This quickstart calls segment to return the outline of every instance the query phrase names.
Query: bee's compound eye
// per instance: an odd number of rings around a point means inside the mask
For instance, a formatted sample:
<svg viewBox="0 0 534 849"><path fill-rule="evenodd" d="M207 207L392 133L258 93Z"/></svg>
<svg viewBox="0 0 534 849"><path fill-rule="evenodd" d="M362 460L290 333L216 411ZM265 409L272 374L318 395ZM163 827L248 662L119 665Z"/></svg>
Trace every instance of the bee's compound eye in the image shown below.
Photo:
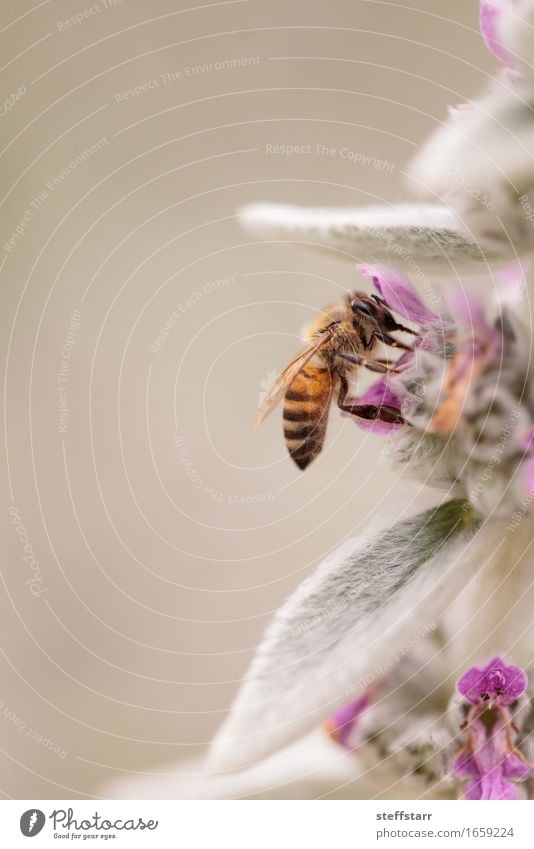
<svg viewBox="0 0 534 849"><path fill-rule="evenodd" d="M375 311L372 305L367 302L360 299L357 299L351 302L351 308L353 312L363 313L371 317L375 317Z"/></svg>

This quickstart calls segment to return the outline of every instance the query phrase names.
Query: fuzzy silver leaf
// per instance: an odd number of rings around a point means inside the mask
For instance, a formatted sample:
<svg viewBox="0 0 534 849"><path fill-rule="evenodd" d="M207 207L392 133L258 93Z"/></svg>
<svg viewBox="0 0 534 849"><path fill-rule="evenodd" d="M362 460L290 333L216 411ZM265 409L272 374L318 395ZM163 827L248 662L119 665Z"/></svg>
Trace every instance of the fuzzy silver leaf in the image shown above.
<svg viewBox="0 0 534 849"><path fill-rule="evenodd" d="M288 205L266 204L254 204L240 209L239 220L246 230L265 237L304 244L325 249L334 249L340 258L350 262L393 263L404 260L435 265L445 264L448 269L451 261L471 264L500 259L494 250L484 250L470 237L454 213L444 206L429 204L409 204L347 208L308 208Z"/></svg>
<svg viewBox="0 0 534 849"><path fill-rule="evenodd" d="M474 239L501 258L517 260L517 254L530 254L534 248L534 179L532 167L534 152L533 92L507 87L498 90L462 110L456 110L447 123L436 132L411 164L411 176L424 196L439 197L452 207Z"/></svg>
<svg viewBox="0 0 534 849"><path fill-rule="evenodd" d="M403 656L403 649L415 631L440 614L457 592L469 566L472 535L476 527L469 506L460 498L366 536L350 540L328 558L297 590L276 615L267 632L229 717L214 743L211 761L212 769L243 768L267 756L314 728L345 702L359 680L369 674L376 676Z"/></svg>
<svg viewBox="0 0 534 849"><path fill-rule="evenodd" d="M511 5L511 13L502 15L500 21L497 25L498 33L501 41L510 54L519 73L526 85L534 83L534 0L515 0Z"/></svg>

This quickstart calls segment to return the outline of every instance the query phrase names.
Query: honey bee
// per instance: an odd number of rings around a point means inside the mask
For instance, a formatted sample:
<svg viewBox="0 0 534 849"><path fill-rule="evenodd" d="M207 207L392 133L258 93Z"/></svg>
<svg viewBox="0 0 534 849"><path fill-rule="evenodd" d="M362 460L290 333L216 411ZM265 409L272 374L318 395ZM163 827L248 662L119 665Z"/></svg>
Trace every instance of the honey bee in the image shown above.
<svg viewBox="0 0 534 849"><path fill-rule="evenodd" d="M346 295L341 304L327 306L306 330L307 345L289 364L276 379L259 406L254 426L259 426L283 398L284 434L288 451L297 466L303 470L320 454L324 443L330 407L335 401L341 410L367 420L378 420L394 424L402 424L403 420L398 410L387 405L355 404L345 403L349 388L349 376L361 366L379 374L398 373L391 361L369 357L380 343L406 351L414 349L391 336L392 332L401 331L416 335L415 331L397 323L384 300L377 295L356 291Z"/></svg>

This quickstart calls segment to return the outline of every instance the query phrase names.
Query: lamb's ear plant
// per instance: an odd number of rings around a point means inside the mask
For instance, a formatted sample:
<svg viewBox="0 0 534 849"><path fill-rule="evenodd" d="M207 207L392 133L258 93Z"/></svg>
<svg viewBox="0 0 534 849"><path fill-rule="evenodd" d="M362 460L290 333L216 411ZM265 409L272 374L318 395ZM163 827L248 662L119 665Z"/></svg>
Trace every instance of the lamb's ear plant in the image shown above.
<svg viewBox="0 0 534 849"><path fill-rule="evenodd" d="M411 169L413 183L423 196L440 199L458 215L463 224L486 252L493 251L502 256L532 254L534 245L534 0L481 0L481 26L486 43L503 64L501 72L480 98L451 110L448 122L435 133L414 159Z"/></svg>
<svg viewBox="0 0 534 849"><path fill-rule="evenodd" d="M370 671L387 667L413 634L422 629L447 607L458 590L459 580L465 579L465 559L478 523L465 500L447 500L441 505L375 533L348 541L331 555L297 590L278 612L269 628L228 721L213 749L213 767L227 768L248 766L322 723L349 698L355 687Z"/></svg>
<svg viewBox="0 0 534 849"><path fill-rule="evenodd" d="M534 382L530 325L522 309L524 266L507 266L510 257L528 262L534 228L524 211L529 189L534 183L534 1L482 0L481 19L485 41L506 67L483 100L453 111L448 123L419 155L411 171L415 182L443 200L443 205L410 205L349 209L309 209L258 204L241 211L243 225L268 237L333 249L341 260L358 260L360 273L371 280L378 298L413 327L414 346L397 360L395 372L381 376L355 402L396 408L403 424L353 419L358 426L389 440L388 458L404 480L416 480L433 506L417 515L390 521L383 507L379 523L333 552L282 606L267 631L228 718L212 746L211 768L220 772L250 766L322 724L333 740L350 751L368 773L385 768L387 781L402 799L404 782L416 776L425 795L494 799L533 797L534 719L527 676L534 652L534 505ZM452 279L446 283L447 296L427 302L393 266L407 258L418 267L479 266L491 279L497 295L480 299Z"/></svg>
<svg viewBox="0 0 534 849"><path fill-rule="evenodd" d="M273 239L319 248L334 249L340 258L350 262L365 261L390 264L408 258L419 266L430 265L450 268L450 264L472 267L489 262L510 259L514 254L507 245L482 247L466 228L454 211L443 204L407 204L346 208L308 208L279 204L252 204L240 210L240 222L249 232Z"/></svg>

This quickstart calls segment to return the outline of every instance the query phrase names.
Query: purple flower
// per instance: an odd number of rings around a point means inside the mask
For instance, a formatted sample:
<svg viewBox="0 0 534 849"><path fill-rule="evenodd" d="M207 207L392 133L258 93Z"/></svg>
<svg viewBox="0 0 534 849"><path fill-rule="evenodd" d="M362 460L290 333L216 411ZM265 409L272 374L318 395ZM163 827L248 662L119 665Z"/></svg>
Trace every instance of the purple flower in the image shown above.
<svg viewBox="0 0 534 849"><path fill-rule="evenodd" d="M512 738L513 731L506 708L499 708L494 712L493 723L489 728L479 716L471 722L468 732L468 741L464 749L456 760L453 771L458 778L471 778L465 789L466 798L476 800L514 800L519 798L517 787L509 780L515 778L521 781L526 780L531 772L531 768L521 753L513 747Z"/></svg>
<svg viewBox="0 0 534 849"><path fill-rule="evenodd" d="M455 314L460 332L456 336L456 352L450 361L445 375L442 396L427 428L429 432L445 434L451 433L457 425L465 403L467 395L477 377L483 373L487 368L500 360L502 351L502 332L487 322L484 309L478 299L459 291L452 299Z"/></svg>
<svg viewBox="0 0 534 849"><path fill-rule="evenodd" d="M385 378L382 378L372 383L364 393L353 400L352 403L364 405L369 404L380 406L390 406L401 411L401 403L399 398L389 387ZM346 416L350 416L361 429L369 431L376 434L383 435L398 429L399 425L389 423L377 420L368 420L351 416L347 412Z"/></svg>
<svg viewBox="0 0 534 849"><path fill-rule="evenodd" d="M448 434L455 428L464 405L466 396L474 380L488 365L497 361L501 355L502 333L487 322L482 304L476 297L459 292L452 299L456 320L456 327L447 313L438 314L427 306L407 279L393 270L384 265L361 265L357 268L363 275L371 278L375 287L391 310L406 319L418 325L419 333L414 342L414 350L404 354L396 361L396 367L404 371L415 362L417 351L430 351L443 359L447 345L453 341L456 349L453 357L449 360L440 399L427 426L428 432ZM393 390L386 377L375 381L364 394L353 400L355 404L387 405L402 410L398 383ZM356 424L362 429L379 434L386 434L398 429L398 425L360 419L355 419Z"/></svg>
<svg viewBox="0 0 534 849"><path fill-rule="evenodd" d="M480 26L483 37L487 47L506 67L513 69L517 68L512 56L504 46L499 34L500 25L504 16L510 13L510 4L509 0L481 0L480 9Z"/></svg>
<svg viewBox="0 0 534 849"><path fill-rule="evenodd" d="M383 299L387 302L389 308L404 318L421 326L437 322L441 319L437 314L427 307L414 288L408 280L387 266L367 264L362 264L357 266L358 271L363 275L372 279L373 283Z"/></svg>
<svg viewBox="0 0 534 849"><path fill-rule="evenodd" d="M484 800L495 799L519 799L516 785L509 779L527 780L532 769L521 752L515 748L513 740L517 733L508 707L526 691L527 677L519 667L507 664L499 657L495 657L482 668L472 667L457 682L457 691L471 703L463 729L466 738L461 751L454 763L453 774L460 778L471 778L464 791L468 799Z"/></svg>
<svg viewBox="0 0 534 849"><path fill-rule="evenodd" d="M451 300L455 315L455 324L447 312L438 313L429 308L406 278L386 266L369 264L357 266L360 273L371 278L376 289L392 311L418 325L419 332L413 343L414 350L403 354L396 362L396 368L408 374L417 359L417 352L429 351L443 361L448 347L454 345L454 355L449 359L441 393L426 428L429 433L449 434L456 426L465 403L466 396L476 377L500 358L502 337L500 330L488 323L481 302L474 296L459 291ZM385 377L374 382L364 394L354 399L354 403L363 404L386 405L401 410L404 394L398 381ZM398 425L355 418L355 423L362 429L379 434L390 433L398 429Z"/></svg>
<svg viewBox="0 0 534 849"><path fill-rule="evenodd" d="M473 705L477 705L483 702L493 702L497 700L500 705L506 706L517 700L527 687L527 678L525 674L519 667L508 665L499 657L494 657L484 668L472 667L457 682L458 692L466 698Z"/></svg>
<svg viewBox="0 0 534 849"><path fill-rule="evenodd" d="M371 278L376 289L392 311L423 328L442 323L441 317L426 306L410 282L392 269L383 265L367 264L356 266L361 274ZM353 403L365 405L388 406L401 411L401 400L391 388L386 378L381 378L371 384L363 394L353 399ZM363 430L382 435L390 433L398 429L398 425L380 421L355 418L355 423ZM398 359L396 364L397 368L405 366L412 360L413 352L407 352ZM415 345L424 344L424 336L416 338Z"/></svg>
<svg viewBox="0 0 534 849"><path fill-rule="evenodd" d="M451 301L454 311L458 331L456 365L457 370L463 375L468 372L480 373L486 365L500 359L502 351L502 331L495 325L490 324L487 320L484 307L480 299L463 291L458 291L453 294Z"/></svg>
<svg viewBox="0 0 534 849"><path fill-rule="evenodd" d="M395 368L374 381L353 403L393 408L401 413L403 425L352 418L362 430L392 437L393 460L417 480L442 489L449 485L462 492L479 515L512 516L515 523L525 512L525 490L529 498L534 489L534 426L534 395L530 390L533 373L529 332L514 309L502 300L490 310L473 294L464 290L453 291L448 298L448 309L430 310L408 280L383 265L365 265L358 268L363 274L370 277L384 302L392 312L409 320L415 325L412 347L395 361ZM498 276L499 288L504 292L524 277L524 267L517 265L502 269ZM404 328L397 324L398 334Z"/></svg>

